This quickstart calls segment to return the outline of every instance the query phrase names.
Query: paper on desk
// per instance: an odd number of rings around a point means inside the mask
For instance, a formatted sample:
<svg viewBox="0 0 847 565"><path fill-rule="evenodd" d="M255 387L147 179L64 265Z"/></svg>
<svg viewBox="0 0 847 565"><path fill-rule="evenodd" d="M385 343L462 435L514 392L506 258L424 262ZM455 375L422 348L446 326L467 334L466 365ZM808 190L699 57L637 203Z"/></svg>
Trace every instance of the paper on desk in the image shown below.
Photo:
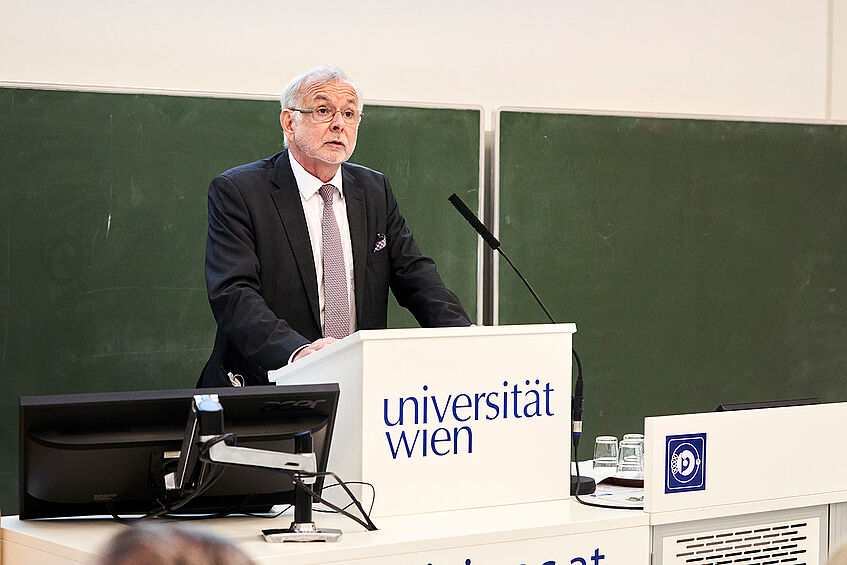
<svg viewBox="0 0 847 565"><path fill-rule="evenodd" d="M612 506L620 506L638 508L643 507L644 488L626 487L601 483L605 479L617 475L616 468L603 467L594 469L592 460L587 460L579 463L580 475L593 478L597 484L596 491L589 495L581 495L582 499L594 503ZM576 473L576 465L572 462L572 473Z"/></svg>
<svg viewBox="0 0 847 565"><path fill-rule="evenodd" d="M598 485L603 480L616 474L617 472L616 467L604 467L594 468L593 464L593 460L588 460L579 462L579 471L581 476L593 478ZM576 465L573 461L571 464L572 468L571 473L576 475Z"/></svg>
<svg viewBox="0 0 847 565"><path fill-rule="evenodd" d="M644 492L643 488L624 487L613 485L598 483L596 491L589 495L583 495L580 497L584 500L600 504L607 504L611 506L621 506L637 508L643 507Z"/></svg>

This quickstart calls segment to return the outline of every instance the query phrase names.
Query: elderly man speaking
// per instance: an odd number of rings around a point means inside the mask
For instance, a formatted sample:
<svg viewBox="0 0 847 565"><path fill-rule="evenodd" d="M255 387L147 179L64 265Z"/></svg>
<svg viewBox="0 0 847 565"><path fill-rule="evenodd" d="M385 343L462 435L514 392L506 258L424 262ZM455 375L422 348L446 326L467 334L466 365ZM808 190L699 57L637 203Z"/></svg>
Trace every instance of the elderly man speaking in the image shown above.
<svg viewBox="0 0 847 565"><path fill-rule="evenodd" d="M400 305L410 310L422 327L471 325L457 297L445 287L432 260L422 254L404 219L384 174L345 162L354 151L363 105L359 90L340 69L322 65L292 79L282 94L280 120L287 150L273 156L225 171L211 182L208 197L208 234L205 264L208 298L218 326L213 350L197 385L201 387L268 384L267 372L286 365L360 329L386 328L389 287Z"/></svg>

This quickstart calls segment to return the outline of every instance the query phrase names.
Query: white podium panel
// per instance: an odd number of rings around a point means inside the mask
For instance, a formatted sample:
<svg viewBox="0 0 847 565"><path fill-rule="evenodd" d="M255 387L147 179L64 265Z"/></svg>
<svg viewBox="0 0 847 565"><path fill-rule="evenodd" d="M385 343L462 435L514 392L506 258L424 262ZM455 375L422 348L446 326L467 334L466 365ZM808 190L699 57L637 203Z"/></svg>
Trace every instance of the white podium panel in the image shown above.
<svg viewBox="0 0 847 565"><path fill-rule="evenodd" d="M380 518L379 531L369 532L347 519L333 514L316 514L315 519L321 527L341 528L344 532L338 543L266 543L260 534L261 529L288 527L293 517L289 513L274 519L239 517L195 521L183 526L224 537L236 544L257 564L316 565L324 564L505 565L579 564L586 565L649 565L649 526L646 514L582 506L571 500ZM101 550L111 538L126 526L108 519L20 521L16 516L4 516L1 525L3 565L66 565L93 564Z"/></svg>
<svg viewBox="0 0 847 565"><path fill-rule="evenodd" d="M562 499L569 496L570 440L571 338L576 329L572 324L360 331L269 376L276 384L295 384L339 382L341 393L328 468L347 481L365 481L374 484L377 493L373 516L385 516Z"/></svg>
<svg viewBox="0 0 847 565"><path fill-rule="evenodd" d="M401 563L420 565L507 565L591 564L649 565L649 538L644 527L550 537L540 537L528 540L495 542L467 547L443 549L435 551L410 553L341 561L332 561L333 565L394 565Z"/></svg>
<svg viewBox="0 0 847 565"><path fill-rule="evenodd" d="M847 452L841 447L840 432L847 423L847 403L826 404L645 418L645 511L651 514L651 523L656 524L834 503L847 500L847 474L841 471L847 467Z"/></svg>
<svg viewBox="0 0 847 565"><path fill-rule="evenodd" d="M827 544L826 530L828 509L826 505L807 508L801 508L661 525L653 528L652 536L653 558L651 565L669 565L764 564L819 565L825 560Z"/></svg>

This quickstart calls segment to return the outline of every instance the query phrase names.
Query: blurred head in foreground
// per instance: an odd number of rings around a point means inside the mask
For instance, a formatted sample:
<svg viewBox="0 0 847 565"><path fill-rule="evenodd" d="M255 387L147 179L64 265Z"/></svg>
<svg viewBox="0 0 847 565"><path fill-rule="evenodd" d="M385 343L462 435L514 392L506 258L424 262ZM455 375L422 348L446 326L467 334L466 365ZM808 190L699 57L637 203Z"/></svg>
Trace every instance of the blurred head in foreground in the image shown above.
<svg viewBox="0 0 847 565"><path fill-rule="evenodd" d="M847 543L844 543L835 550L830 556L829 560L827 561L827 565L847 565Z"/></svg>
<svg viewBox="0 0 847 565"><path fill-rule="evenodd" d="M200 532L171 523L145 523L127 528L110 540L97 563L99 565L252 565L251 560L239 549L230 542L212 534Z"/></svg>

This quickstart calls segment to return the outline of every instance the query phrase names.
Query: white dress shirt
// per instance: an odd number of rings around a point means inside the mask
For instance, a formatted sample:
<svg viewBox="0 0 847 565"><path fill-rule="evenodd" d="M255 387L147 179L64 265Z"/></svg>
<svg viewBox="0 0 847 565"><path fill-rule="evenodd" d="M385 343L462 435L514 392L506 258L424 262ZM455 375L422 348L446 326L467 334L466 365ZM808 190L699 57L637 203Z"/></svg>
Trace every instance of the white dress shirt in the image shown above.
<svg viewBox="0 0 847 565"><path fill-rule="evenodd" d="M288 155L300 195L311 243L318 286L321 327L324 323L324 292L322 280L322 228L323 200L318 191L323 184L332 184L337 190L333 196L333 209L339 230L344 260L348 294L348 303L350 310L350 333L355 332L357 327L355 311L353 258L350 233L342 182L341 167L329 182L325 183L305 170L289 151Z"/></svg>

